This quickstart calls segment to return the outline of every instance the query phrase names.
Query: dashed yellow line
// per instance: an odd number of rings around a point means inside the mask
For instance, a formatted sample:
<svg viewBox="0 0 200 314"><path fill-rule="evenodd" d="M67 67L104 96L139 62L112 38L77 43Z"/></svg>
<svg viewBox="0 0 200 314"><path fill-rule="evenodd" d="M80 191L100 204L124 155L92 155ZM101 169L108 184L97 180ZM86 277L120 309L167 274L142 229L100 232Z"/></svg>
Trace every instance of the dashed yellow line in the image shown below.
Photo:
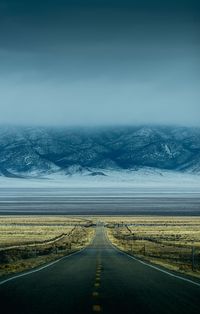
<svg viewBox="0 0 200 314"><path fill-rule="evenodd" d="M92 296L97 300L98 300L99 294L98 289L100 286L100 282L101 278L100 275L101 277L102 266L101 262L100 257L98 257L97 261L96 270L96 274L94 287L97 289L93 289L96 291L93 291ZM92 308L93 312L101 312L102 310L102 309L101 305L97 304L94 304Z"/></svg>
<svg viewBox="0 0 200 314"><path fill-rule="evenodd" d="M93 305L93 311L96 312L101 312L101 306L99 305Z"/></svg>
<svg viewBox="0 0 200 314"><path fill-rule="evenodd" d="M95 288L99 288L100 284L96 282L95 281L95 286L94 284Z"/></svg>

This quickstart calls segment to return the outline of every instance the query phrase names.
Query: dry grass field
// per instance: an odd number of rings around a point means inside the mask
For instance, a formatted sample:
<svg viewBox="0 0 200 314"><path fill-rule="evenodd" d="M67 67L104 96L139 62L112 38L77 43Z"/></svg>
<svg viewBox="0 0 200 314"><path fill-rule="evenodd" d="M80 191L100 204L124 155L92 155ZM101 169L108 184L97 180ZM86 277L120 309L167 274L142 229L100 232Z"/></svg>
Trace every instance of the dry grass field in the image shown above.
<svg viewBox="0 0 200 314"><path fill-rule="evenodd" d="M91 227L91 221L85 219L75 218L70 218L63 216L2 216L0 219L0 276L16 272L35 267L42 264L58 258L80 249L88 245L94 233L94 228Z"/></svg>
<svg viewBox="0 0 200 314"><path fill-rule="evenodd" d="M83 218L83 217L49 216L0 216L0 276L32 268L76 251L88 245L94 234L95 230L92 224L103 223L106 227L108 236L112 243L128 253L152 263L161 265L170 269L188 274L194 276L200 277L200 217L159 217L151 216L115 217L112 216Z"/></svg>
<svg viewBox="0 0 200 314"><path fill-rule="evenodd" d="M112 242L121 249L131 254L148 261L168 268L177 271L200 277L200 218L196 217L126 217L128 218L120 217L106 217L103 222L107 224L108 236Z"/></svg>

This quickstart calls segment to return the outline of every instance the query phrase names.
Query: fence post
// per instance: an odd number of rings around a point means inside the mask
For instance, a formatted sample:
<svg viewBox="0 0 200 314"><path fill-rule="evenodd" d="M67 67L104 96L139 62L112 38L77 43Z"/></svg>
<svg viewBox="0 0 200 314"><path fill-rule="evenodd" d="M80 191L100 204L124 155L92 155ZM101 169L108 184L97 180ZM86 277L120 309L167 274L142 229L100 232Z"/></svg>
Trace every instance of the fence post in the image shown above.
<svg viewBox="0 0 200 314"><path fill-rule="evenodd" d="M36 249L34 247L33 251L33 255L35 259L36 257Z"/></svg>
<svg viewBox="0 0 200 314"><path fill-rule="evenodd" d="M192 247L192 271L196 270L195 269L195 249L193 245Z"/></svg>
<svg viewBox="0 0 200 314"><path fill-rule="evenodd" d="M146 246L144 242L144 257L146 254Z"/></svg>

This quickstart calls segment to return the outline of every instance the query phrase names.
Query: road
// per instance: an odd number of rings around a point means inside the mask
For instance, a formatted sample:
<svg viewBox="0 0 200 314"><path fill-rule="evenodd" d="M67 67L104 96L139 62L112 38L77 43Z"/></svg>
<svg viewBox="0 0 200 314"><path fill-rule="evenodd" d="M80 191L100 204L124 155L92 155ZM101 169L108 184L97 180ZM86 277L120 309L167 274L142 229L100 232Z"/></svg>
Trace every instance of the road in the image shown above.
<svg viewBox="0 0 200 314"><path fill-rule="evenodd" d="M149 314L153 313L164 314L195 314L199 313L200 303L200 285L198 286L165 273L159 271L141 263L118 251L111 245L106 236L104 231L104 227L99 225L96 231L96 235L91 245L84 250L72 256L67 257L57 263L37 272L12 280L0 286L0 299L1 314L41 314L66 314L93 313L100 312L110 314L115 313Z"/></svg>

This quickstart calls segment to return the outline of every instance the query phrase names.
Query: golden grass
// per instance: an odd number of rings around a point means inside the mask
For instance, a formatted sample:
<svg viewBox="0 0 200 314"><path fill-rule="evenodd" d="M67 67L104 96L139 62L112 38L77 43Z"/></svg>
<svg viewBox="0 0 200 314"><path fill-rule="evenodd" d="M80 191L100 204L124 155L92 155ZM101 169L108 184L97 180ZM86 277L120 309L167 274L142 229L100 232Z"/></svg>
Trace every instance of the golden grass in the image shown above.
<svg viewBox="0 0 200 314"><path fill-rule="evenodd" d="M183 272L195 276L200 277L200 217L138 217L125 217L105 218L104 222L108 224L108 236L113 243L121 249L138 257L174 270ZM194 263L192 267L192 248L194 248Z"/></svg>
<svg viewBox="0 0 200 314"><path fill-rule="evenodd" d="M45 241L52 239L62 234L70 233L74 226L75 225L83 226L88 222L86 220L74 218L70 218L63 216L21 216L0 216L0 249L9 246L27 244L36 242Z"/></svg>
<svg viewBox="0 0 200 314"><path fill-rule="evenodd" d="M20 216L2 216L0 219L0 276L21 271L38 266L45 263L78 250L88 245L94 234L94 228L89 227L89 221L84 219L61 216Z"/></svg>

